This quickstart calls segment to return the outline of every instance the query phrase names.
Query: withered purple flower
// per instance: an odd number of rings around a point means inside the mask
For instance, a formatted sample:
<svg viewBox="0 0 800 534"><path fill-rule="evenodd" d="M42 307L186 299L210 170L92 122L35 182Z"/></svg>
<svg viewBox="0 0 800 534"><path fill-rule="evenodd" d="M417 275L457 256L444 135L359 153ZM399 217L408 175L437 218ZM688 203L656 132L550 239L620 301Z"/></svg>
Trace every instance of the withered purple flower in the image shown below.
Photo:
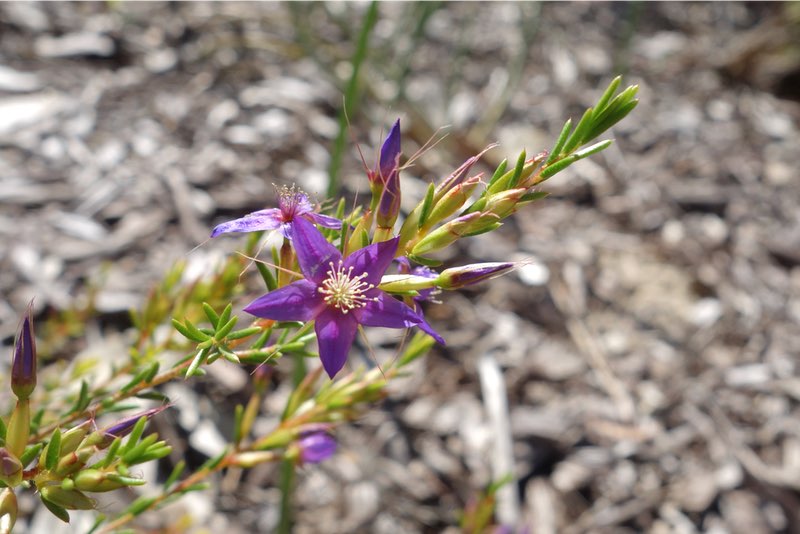
<svg viewBox="0 0 800 534"><path fill-rule="evenodd" d="M280 229L285 237L289 237L289 230L293 222L300 218L308 220L327 228L337 229L341 227L341 220L314 212L314 207L307 194L294 187L284 186L278 189L278 208L271 208L254 212L243 217L222 223L216 226L211 234L212 238L224 233L235 232L249 232Z"/></svg>
<svg viewBox="0 0 800 534"><path fill-rule="evenodd" d="M11 374L11 380L12 390L19 400L28 399L35 388L37 381L37 359L35 339L33 330L32 307L32 302L28 307L22 322L19 333L16 339Z"/></svg>
<svg viewBox="0 0 800 534"><path fill-rule="evenodd" d="M321 362L331 378L343 367L359 325L395 328L406 328L417 326L441 343L445 342L420 315L404 303L377 288L397 249L398 238L369 245L343 258L339 250L326 240L316 227L305 219L299 218L293 224L291 235L300 268L305 278L266 294L253 302L244 309L254 316L281 321L314 321Z"/></svg>
<svg viewBox="0 0 800 534"><path fill-rule="evenodd" d="M301 436L297 443L300 450L300 460L303 464L312 463L312 464L319 463L329 458L336 452L337 446L336 440L328 433L324 431L312 431Z"/></svg>

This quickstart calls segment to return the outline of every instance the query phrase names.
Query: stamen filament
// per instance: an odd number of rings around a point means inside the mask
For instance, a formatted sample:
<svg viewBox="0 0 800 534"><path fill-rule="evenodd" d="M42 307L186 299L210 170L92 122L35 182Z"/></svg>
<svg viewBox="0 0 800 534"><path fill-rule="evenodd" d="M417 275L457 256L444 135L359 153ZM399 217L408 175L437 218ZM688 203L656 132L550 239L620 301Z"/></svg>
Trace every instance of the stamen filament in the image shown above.
<svg viewBox="0 0 800 534"><path fill-rule="evenodd" d="M346 271L341 260L336 268L332 262L329 263L328 276L316 290L325 296L324 300L328 305L338 308L345 314L354 309L364 307L369 301L376 301L378 297L367 297L364 293L376 286L362 281L368 276L366 272L356 276L352 276L353 266L348 267Z"/></svg>

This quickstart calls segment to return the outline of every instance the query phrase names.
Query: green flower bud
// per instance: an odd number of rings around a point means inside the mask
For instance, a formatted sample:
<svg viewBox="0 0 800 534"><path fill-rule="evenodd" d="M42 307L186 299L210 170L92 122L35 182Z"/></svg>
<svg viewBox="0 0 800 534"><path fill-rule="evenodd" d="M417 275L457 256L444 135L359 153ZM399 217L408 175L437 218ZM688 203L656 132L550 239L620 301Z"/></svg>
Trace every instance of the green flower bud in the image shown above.
<svg viewBox="0 0 800 534"><path fill-rule="evenodd" d="M237 454L233 460L233 463L238 466L244 468L250 468L260 464L277 460L280 456L271 451L250 451Z"/></svg>
<svg viewBox="0 0 800 534"><path fill-rule="evenodd" d="M435 286L435 280L430 277L421 276L409 274L397 274L395 275L384 275L378 288L384 291L395 293L402 293L424 289L428 289Z"/></svg>
<svg viewBox="0 0 800 534"><path fill-rule="evenodd" d="M58 486L53 485L40 488L40 493L42 498L66 509L77 510L89 510L94 509L94 501L79 491L77 490L66 490Z"/></svg>
<svg viewBox="0 0 800 534"><path fill-rule="evenodd" d="M17 499L14 492L9 487L0 491L0 531L7 532L12 532L18 513Z"/></svg>
<svg viewBox="0 0 800 534"><path fill-rule="evenodd" d="M464 236L479 233L490 230L497 226L499 218L492 214L486 214L473 212L450 221L430 233L418 242L413 248L411 252L413 255L420 256L446 247Z"/></svg>
<svg viewBox="0 0 800 534"><path fill-rule="evenodd" d="M481 183L482 173L465 180L448 191L435 204L428 218L425 222L425 226L430 227L460 210L476 188Z"/></svg>
<svg viewBox="0 0 800 534"><path fill-rule="evenodd" d="M527 190L523 188L517 188L508 190L489 196L485 205L482 210L483 213L490 213L495 215L501 219L506 217L514 212L518 203Z"/></svg>
<svg viewBox="0 0 800 534"><path fill-rule="evenodd" d="M77 473L73 479L75 489L82 491L101 492L111 491L117 489L128 486L117 480L110 478L108 473L95 469L86 469Z"/></svg>

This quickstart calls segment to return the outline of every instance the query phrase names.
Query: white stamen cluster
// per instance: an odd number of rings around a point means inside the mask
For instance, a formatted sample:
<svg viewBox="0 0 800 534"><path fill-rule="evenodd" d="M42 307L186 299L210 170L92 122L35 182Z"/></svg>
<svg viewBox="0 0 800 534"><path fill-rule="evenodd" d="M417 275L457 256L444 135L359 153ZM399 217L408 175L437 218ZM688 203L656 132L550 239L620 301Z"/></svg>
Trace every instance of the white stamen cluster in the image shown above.
<svg viewBox="0 0 800 534"><path fill-rule="evenodd" d="M368 284L362 280L369 275L364 273L356 276L352 275L353 267L351 266L345 271L341 260L337 269L331 261L328 276L317 289L319 293L325 295L324 300L327 304L338 308L345 314L351 310L365 306L368 302L377 300L377 298L364 296L365 292L375 287L373 284Z"/></svg>

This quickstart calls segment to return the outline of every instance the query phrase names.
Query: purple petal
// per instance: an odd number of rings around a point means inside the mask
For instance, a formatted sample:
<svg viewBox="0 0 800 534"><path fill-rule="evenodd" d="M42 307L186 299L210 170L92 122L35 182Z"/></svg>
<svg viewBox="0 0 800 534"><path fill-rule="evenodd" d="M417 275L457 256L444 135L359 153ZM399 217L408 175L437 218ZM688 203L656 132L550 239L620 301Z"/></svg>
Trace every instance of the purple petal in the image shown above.
<svg viewBox="0 0 800 534"><path fill-rule="evenodd" d="M315 320L315 331L317 335L320 359L327 374L332 378L344 365L356 335L358 323L355 317L351 314L344 314L327 307Z"/></svg>
<svg viewBox="0 0 800 534"><path fill-rule="evenodd" d="M399 157L401 152L401 144L400 121L401 120L397 119L390 131L381 148L380 155L379 169L383 180L385 181L397 166Z"/></svg>
<svg viewBox="0 0 800 534"><path fill-rule="evenodd" d="M241 218L225 222L220 224L215 227L211 234L212 238L224 233L233 232L248 232L278 229L281 225L281 213L279 209L271 208L251 213Z"/></svg>
<svg viewBox="0 0 800 534"><path fill-rule="evenodd" d="M340 252L330 243L326 239L312 223L304 218L296 218L292 225L291 234L300 269L307 278L319 285L325 278L331 262L337 267L342 258Z"/></svg>
<svg viewBox="0 0 800 534"><path fill-rule="evenodd" d="M324 307L323 297L317 291L317 285L307 280L300 280L270 292L260 297L243 309L254 316L281 321L307 321L313 319Z"/></svg>
<svg viewBox="0 0 800 534"><path fill-rule="evenodd" d="M376 291L373 296L377 300L368 302L364 307L352 311L359 323L365 326L370 326L394 328L408 328L417 326L441 344L445 344L444 340L424 319L421 315L402 302L381 291Z"/></svg>
<svg viewBox="0 0 800 534"><path fill-rule="evenodd" d="M306 215L308 219L325 228L335 229L339 229L342 225L341 221L333 217L321 214L315 213L307 213Z"/></svg>
<svg viewBox="0 0 800 534"><path fill-rule="evenodd" d="M345 259L344 264L345 269L353 266L353 274L358 275L365 273L369 274L364 281L375 286L379 285L382 277L394 258L400 238L396 237L391 240L375 243L355 251Z"/></svg>

